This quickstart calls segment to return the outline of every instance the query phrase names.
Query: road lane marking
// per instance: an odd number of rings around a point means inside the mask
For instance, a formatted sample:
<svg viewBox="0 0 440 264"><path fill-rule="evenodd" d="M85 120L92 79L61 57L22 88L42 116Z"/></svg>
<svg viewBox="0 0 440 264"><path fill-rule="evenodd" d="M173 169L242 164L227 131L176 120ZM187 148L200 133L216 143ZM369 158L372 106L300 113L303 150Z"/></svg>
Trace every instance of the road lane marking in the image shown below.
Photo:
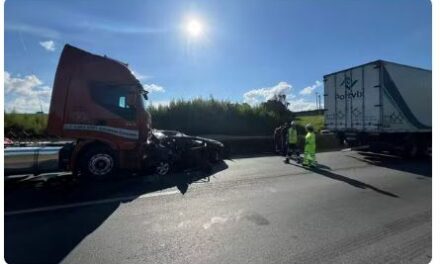
<svg viewBox="0 0 440 264"><path fill-rule="evenodd" d="M172 191L160 192L151 193L138 196L130 196L113 198L98 200L84 202L74 203L62 205L42 207L37 208L20 210L5 212L5 216L10 216L22 214L25 214L41 212L59 210L72 208L79 207L109 203L125 201L129 201L139 199L143 199L162 196L172 195L180 193L177 189Z"/></svg>
<svg viewBox="0 0 440 264"><path fill-rule="evenodd" d="M5 212L5 216L10 216L14 215L32 213L65 209L84 206L102 204L123 201L127 201L137 199L141 199L162 196L175 194L180 193L177 189L172 191L162 191L151 193L146 194L138 196L137 195L122 197L113 198L91 201L61 205L44 207ZM248 178L247 176L255 175L254 173L242 174L243 178L238 180L230 181L217 182L214 188L228 188L232 186L236 186L240 185L244 183L251 183L255 181L262 180L266 180L283 177L299 176L302 175L312 174L315 173L307 170L303 170L303 171L295 173L290 172L277 174L273 175ZM371 165L364 165L360 166L356 166L344 168L336 169L332 170L333 172L338 171L342 171L354 169L362 169L371 167ZM203 188L211 191L212 186L211 184L211 188Z"/></svg>
<svg viewBox="0 0 440 264"><path fill-rule="evenodd" d="M160 192L156 192L142 195L137 198L139 199L148 198L162 196L176 194L180 193L180 191L176 190L172 190L174 191Z"/></svg>
<svg viewBox="0 0 440 264"><path fill-rule="evenodd" d="M127 201L137 199L142 199L175 194L180 193L178 190L174 190L170 191L165 191L150 193L138 196L137 195L99 200L68 204L64 205L52 206L21 210L5 212L4 216L9 216L21 214L58 210L77 207L102 204L123 201ZM251 183L255 181L261 180L265 180L283 177L299 176L301 175L314 174L315 172L304 170L299 172L295 173L290 172L267 176L262 176L249 178L248 176L255 175L255 173L243 174L241 175L246 177L239 180L217 182L214 188L227 188L233 186L238 186L244 183ZM331 170L332 172L341 171L346 171L354 169L363 169L367 168L376 167L368 164L366 165L354 166L343 168L335 168ZM207 185L212 188L203 188L210 190L214 187Z"/></svg>

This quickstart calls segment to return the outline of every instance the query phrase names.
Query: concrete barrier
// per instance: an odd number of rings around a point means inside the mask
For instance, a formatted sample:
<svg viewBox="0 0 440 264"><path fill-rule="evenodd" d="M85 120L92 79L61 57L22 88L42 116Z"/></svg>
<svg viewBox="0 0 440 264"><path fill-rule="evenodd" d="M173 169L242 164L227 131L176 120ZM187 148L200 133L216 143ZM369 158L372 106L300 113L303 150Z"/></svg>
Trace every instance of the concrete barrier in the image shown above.
<svg viewBox="0 0 440 264"><path fill-rule="evenodd" d="M211 138L220 141L225 145L225 152L231 156L242 155L254 155L271 154L275 154L274 149L274 141L272 136L242 136L220 135L201 135L202 137ZM343 146L339 144L339 142L335 135L325 135L317 134L316 136L317 152L323 152L328 151L339 150L343 148ZM299 135L299 146L302 150L304 146L304 136Z"/></svg>

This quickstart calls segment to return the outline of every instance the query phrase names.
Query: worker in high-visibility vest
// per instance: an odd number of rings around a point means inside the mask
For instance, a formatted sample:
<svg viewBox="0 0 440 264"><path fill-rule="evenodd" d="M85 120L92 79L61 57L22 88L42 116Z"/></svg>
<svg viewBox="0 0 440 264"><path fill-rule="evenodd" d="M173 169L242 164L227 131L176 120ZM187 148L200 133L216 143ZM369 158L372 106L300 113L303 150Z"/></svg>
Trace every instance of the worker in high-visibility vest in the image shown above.
<svg viewBox="0 0 440 264"><path fill-rule="evenodd" d="M286 163L289 162L289 159L291 155L292 155L294 151L296 155L296 161L299 161L300 156L299 155L299 150L297 146L298 140L296 124L293 120L290 124L289 128L287 130L287 148L285 161Z"/></svg>
<svg viewBox="0 0 440 264"><path fill-rule="evenodd" d="M314 130L312 125L307 123L306 128L307 133L305 137L304 154L303 166L315 166L316 164L316 156L315 158L316 150L316 142Z"/></svg>

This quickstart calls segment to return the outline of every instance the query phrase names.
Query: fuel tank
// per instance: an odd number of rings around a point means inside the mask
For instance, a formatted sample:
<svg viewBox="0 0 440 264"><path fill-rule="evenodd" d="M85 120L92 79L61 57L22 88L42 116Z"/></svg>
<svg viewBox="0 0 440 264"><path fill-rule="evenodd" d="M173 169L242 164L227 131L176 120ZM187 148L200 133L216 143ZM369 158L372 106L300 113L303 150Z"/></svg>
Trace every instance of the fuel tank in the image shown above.
<svg viewBox="0 0 440 264"><path fill-rule="evenodd" d="M42 173L53 172L61 170L60 161L60 154L63 147L61 146L40 146L38 147L9 147L5 148L4 153L4 171L5 175L32 174L36 175Z"/></svg>

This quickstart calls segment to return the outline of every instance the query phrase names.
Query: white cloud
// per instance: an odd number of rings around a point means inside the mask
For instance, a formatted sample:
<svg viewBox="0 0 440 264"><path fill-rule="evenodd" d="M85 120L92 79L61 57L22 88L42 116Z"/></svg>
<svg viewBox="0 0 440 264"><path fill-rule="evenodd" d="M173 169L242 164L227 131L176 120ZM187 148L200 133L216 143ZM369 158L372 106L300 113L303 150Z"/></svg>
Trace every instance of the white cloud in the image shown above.
<svg viewBox="0 0 440 264"><path fill-rule="evenodd" d="M313 85L309 86L306 87L302 89L299 93L299 94L304 95L308 95L312 93L315 89L321 86L322 86L323 83L321 81L317 80Z"/></svg>
<svg viewBox="0 0 440 264"><path fill-rule="evenodd" d="M170 105L170 101L164 100L162 101L150 101L150 105L151 105L157 108L159 106L168 106Z"/></svg>
<svg viewBox="0 0 440 264"><path fill-rule="evenodd" d="M6 23L5 26L5 30L8 31L18 32L22 33L26 33L37 36L42 37L56 39L60 38L60 34L61 35L58 31L48 28L36 26L34 25L22 24Z"/></svg>
<svg viewBox="0 0 440 264"><path fill-rule="evenodd" d="M33 88L41 85L42 81L37 78L37 76L33 75L29 75L22 78L18 77L11 77L11 75L7 72L5 72L4 75L5 93L11 93L9 92L17 93L23 95L27 95Z"/></svg>
<svg viewBox="0 0 440 264"><path fill-rule="evenodd" d="M79 26L84 29L94 31L100 31L112 33L129 34L154 34L163 33L168 31L168 29L159 27L149 27L145 26L141 27L133 25L117 23L113 21L94 21L93 23L87 22L80 23Z"/></svg>
<svg viewBox="0 0 440 264"><path fill-rule="evenodd" d="M48 86L43 85L43 83L36 75L29 75L22 77L18 76L14 77L10 75L10 73L5 71L4 75L5 101L5 109L8 113L13 110L20 112L32 113L42 110L48 113L52 89Z"/></svg>
<svg viewBox="0 0 440 264"><path fill-rule="evenodd" d="M14 111L20 113L35 113L39 111L43 110L43 112L47 113L49 108L50 102L41 98L35 97L20 97L13 99L10 101L5 101L5 110L6 112L10 112Z"/></svg>
<svg viewBox="0 0 440 264"><path fill-rule="evenodd" d="M159 92L160 93L164 93L165 91L164 87L154 84L144 84L143 86L145 90L149 91L151 93Z"/></svg>
<svg viewBox="0 0 440 264"><path fill-rule="evenodd" d="M152 77L148 75L145 75L141 74L134 70L131 70L131 72L136 78L137 79L141 81L142 80L149 79Z"/></svg>
<svg viewBox="0 0 440 264"><path fill-rule="evenodd" d="M274 96L284 94L284 95L288 95L291 91L293 86L286 82L283 81L278 83L278 84L274 86L251 90L247 92L243 95L244 99L245 102L249 104L254 105L273 98Z"/></svg>
<svg viewBox="0 0 440 264"><path fill-rule="evenodd" d="M53 40L49 40L47 41L39 42L39 43L42 47L48 51L52 51L51 52L55 51L55 42Z"/></svg>
<svg viewBox="0 0 440 264"><path fill-rule="evenodd" d="M286 99L288 100L296 98L296 95L291 94L287 94Z"/></svg>
<svg viewBox="0 0 440 264"><path fill-rule="evenodd" d="M301 99L293 100L288 100L289 104L288 108L293 112L304 111L308 110L312 110L316 109L316 103L311 101L307 101L303 98L299 98Z"/></svg>

